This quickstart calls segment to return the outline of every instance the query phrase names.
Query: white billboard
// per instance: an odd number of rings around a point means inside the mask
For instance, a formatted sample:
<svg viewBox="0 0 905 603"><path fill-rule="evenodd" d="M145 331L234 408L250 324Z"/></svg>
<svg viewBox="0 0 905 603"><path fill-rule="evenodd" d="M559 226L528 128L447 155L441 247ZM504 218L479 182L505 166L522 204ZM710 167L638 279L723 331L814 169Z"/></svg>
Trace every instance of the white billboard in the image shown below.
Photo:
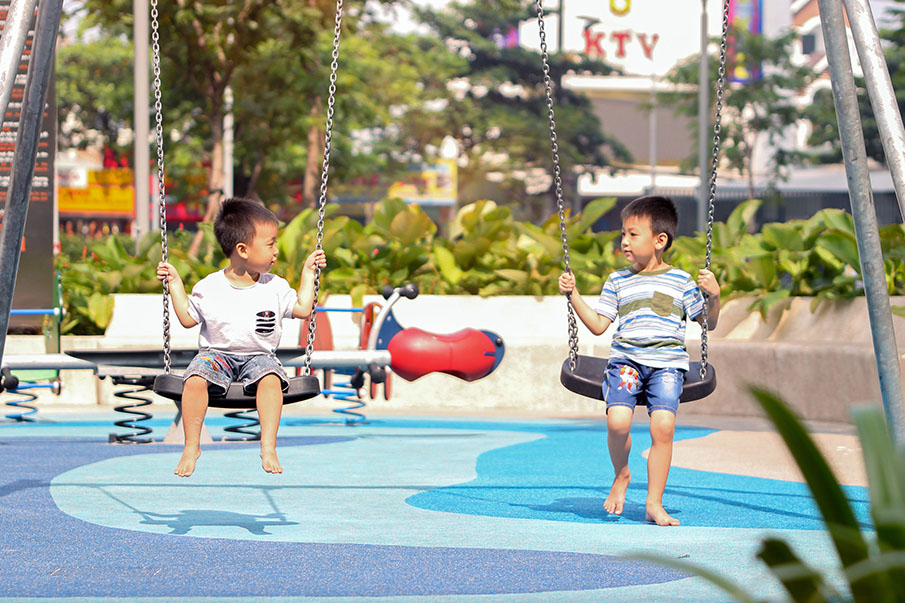
<svg viewBox="0 0 905 603"><path fill-rule="evenodd" d="M700 26L703 8L700 0L554 0L545 3L545 28L548 50L553 53L559 49L558 33L559 7L561 1L565 12L563 34L565 51L602 60L620 69L627 75L662 75L668 72L676 63L700 53ZM540 44L537 21L532 20L522 24L519 30L519 42L523 47L538 49ZM721 30L721 0L706 0L709 36L718 36Z"/></svg>

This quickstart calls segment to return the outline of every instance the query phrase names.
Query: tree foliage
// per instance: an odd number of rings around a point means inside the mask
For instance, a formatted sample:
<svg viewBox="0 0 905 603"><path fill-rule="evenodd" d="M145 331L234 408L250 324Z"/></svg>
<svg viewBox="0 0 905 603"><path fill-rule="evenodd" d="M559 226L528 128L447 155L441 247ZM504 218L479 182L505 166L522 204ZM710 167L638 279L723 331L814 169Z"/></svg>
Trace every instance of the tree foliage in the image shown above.
<svg viewBox="0 0 905 603"><path fill-rule="evenodd" d="M807 109L807 115L814 127L807 143L820 151L819 159L824 162L842 162L842 152L833 99L831 90L827 87L818 91ZM891 9L891 14L895 15L891 21L891 27L881 28L879 33L882 40L887 67L891 78L900 114L905 110L905 1L896 0L900 5ZM866 152L869 157L881 163L886 161L878 126L870 102L863 77L856 77L857 98L860 110L861 125L864 135Z"/></svg>
<svg viewBox="0 0 905 603"><path fill-rule="evenodd" d="M524 216L540 221L549 215L552 185L549 131L540 56L534 51L499 44L498 36L532 16L527 0L502 0L453 4L445 12L415 11L433 32L400 35L374 17L375 6L392 5L395 0L346 6L339 57L331 158L331 184L374 173L389 178L411 164L435 159L452 140L467 160L459 175L462 202L494 196ZM215 209L218 190L223 188L221 164L226 87L232 89L235 123L234 164L236 193L262 197L270 206L295 204L300 188L303 206L315 203L320 176L334 21L334 0L203 1L159 0L160 44L168 191L180 200ZM575 189L576 170L608 165L611 157L629 159L624 147L603 133L587 99L561 86L562 75L571 72L607 74L611 69L599 62L551 54L551 73L565 192ZM132 4L131 0L85 0L82 22L101 31L98 49L108 45L127 53L131 44ZM105 56L86 61L98 86L118 88L117 113L127 123L131 109L131 77L104 68ZM99 91L86 96L84 105L103 102Z"/></svg>
<svg viewBox="0 0 905 603"><path fill-rule="evenodd" d="M452 50L465 59L463 67L452 82L437 82L452 92L443 111L435 114L415 115L405 123L413 139L429 120L431 129L454 138L468 162L459 172L462 202L475 201L487 192L476 185L489 177L500 182L496 196L501 202L513 205L519 216L540 220L549 214L552 191L550 138L541 57L536 51L500 43L500 37L518 27L519 22L531 18L533 3L522 0L489 0L484 2L453 2L443 11L419 10L417 14ZM587 98L562 86L562 77L569 72L608 74L613 70L604 63L553 53L550 57L550 72L562 170L567 195L574 189L574 170L583 166L605 167L614 156L624 160L629 158L625 147L603 132ZM547 174L546 183L539 187L531 184L532 174Z"/></svg>
<svg viewBox="0 0 905 603"><path fill-rule="evenodd" d="M91 144L116 143L120 129L130 126L133 116L133 103L132 86L120 86L120 82L131 80L133 67L133 54L131 45L118 37L77 44L61 45L57 58L57 112L59 127L60 145L69 148L84 148Z"/></svg>
<svg viewBox="0 0 905 603"><path fill-rule="evenodd" d="M771 183L786 177L787 168L810 158L807 154L795 149L791 139L792 127L807 116L805 111L797 105L795 96L813 81L814 73L810 68L793 63L791 49L798 35L792 31L773 38L734 28L729 32L734 61L729 67L757 75L742 83L727 83L724 96L721 124L722 154L728 166L747 176L750 198L755 197L754 184L754 169L759 160L756 155L762 148L771 154L766 162ZM695 135L697 131L698 102L697 95L675 94L666 99L675 105L677 114L688 116ZM680 64L670 73L669 80L677 84L697 84L700 63L695 59ZM718 68L718 45L711 45L712 52L709 58L711 74L717 74ZM712 105L709 115L713 115L716 98L716 77L712 77L714 88L709 95Z"/></svg>

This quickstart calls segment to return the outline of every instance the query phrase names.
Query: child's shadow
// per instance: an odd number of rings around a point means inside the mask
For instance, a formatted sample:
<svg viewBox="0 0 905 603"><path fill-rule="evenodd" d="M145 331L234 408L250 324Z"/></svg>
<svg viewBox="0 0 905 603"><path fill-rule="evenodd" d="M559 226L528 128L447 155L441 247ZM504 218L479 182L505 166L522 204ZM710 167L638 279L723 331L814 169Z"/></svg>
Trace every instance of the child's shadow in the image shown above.
<svg viewBox="0 0 905 603"><path fill-rule="evenodd" d="M605 498L595 497L579 497L577 498L560 498L549 504L529 506L532 510L556 513L567 513L582 518L605 522L616 522L621 518L632 522L647 523L645 505L628 501L624 503L622 515L609 514L604 507Z"/></svg>
<svg viewBox="0 0 905 603"><path fill-rule="evenodd" d="M272 526L283 526L298 525L298 522L287 521L284 513L272 513L264 515L256 515L217 510L184 510L174 513L168 513L140 512L144 518L140 523L148 525L165 525L173 529L169 534L186 535L193 527L210 526L229 526L242 528L255 535L269 535L265 528Z"/></svg>

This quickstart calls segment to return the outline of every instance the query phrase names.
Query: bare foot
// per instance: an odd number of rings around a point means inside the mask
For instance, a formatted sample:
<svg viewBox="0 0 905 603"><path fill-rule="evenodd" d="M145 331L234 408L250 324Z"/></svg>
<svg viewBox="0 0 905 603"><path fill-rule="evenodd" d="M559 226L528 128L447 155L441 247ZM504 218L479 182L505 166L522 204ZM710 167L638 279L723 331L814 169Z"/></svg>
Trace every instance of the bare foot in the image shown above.
<svg viewBox="0 0 905 603"><path fill-rule="evenodd" d="M631 480L630 474L627 470L615 477L608 496L604 503L604 507L607 512L613 514L622 515L626 492Z"/></svg>
<svg viewBox="0 0 905 603"><path fill-rule="evenodd" d="M185 448L174 472L174 474L182 477L188 477L192 475L195 469L197 459L201 456L201 452L200 448Z"/></svg>
<svg viewBox="0 0 905 603"><path fill-rule="evenodd" d="M279 474L283 472L274 447L262 447L261 449L262 467L266 473Z"/></svg>
<svg viewBox="0 0 905 603"><path fill-rule="evenodd" d="M676 526L680 525L680 521L670 516L665 510L662 504L648 502L646 505L646 520L661 526Z"/></svg>

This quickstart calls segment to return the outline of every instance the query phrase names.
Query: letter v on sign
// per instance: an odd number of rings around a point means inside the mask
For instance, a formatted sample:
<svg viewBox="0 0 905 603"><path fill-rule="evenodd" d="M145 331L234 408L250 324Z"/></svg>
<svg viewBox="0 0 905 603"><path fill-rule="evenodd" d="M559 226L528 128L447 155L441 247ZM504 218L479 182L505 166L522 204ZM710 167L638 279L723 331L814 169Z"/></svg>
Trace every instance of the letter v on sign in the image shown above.
<svg viewBox="0 0 905 603"><path fill-rule="evenodd" d="M653 50L657 43L659 39L659 34L656 33L652 34L650 43L648 45L647 35L649 34L643 33L636 33L636 36L641 44L645 55L647 59L652 59L652 54Z"/></svg>

